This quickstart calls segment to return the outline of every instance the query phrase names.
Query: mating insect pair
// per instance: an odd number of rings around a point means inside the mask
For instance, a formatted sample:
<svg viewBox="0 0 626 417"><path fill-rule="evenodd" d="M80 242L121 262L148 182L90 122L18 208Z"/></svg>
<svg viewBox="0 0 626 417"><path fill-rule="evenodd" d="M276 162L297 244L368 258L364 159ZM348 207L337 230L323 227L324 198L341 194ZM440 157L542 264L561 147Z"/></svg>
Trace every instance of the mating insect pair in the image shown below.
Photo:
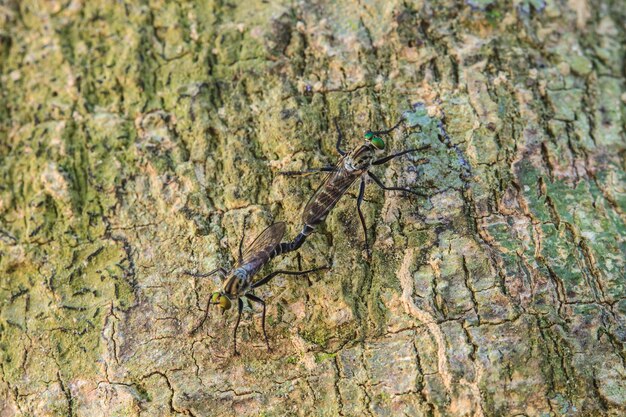
<svg viewBox="0 0 626 417"><path fill-rule="evenodd" d="M359 194L357 200L357 208L364 234L367 254L370 254L365 220L361 210L361 205L364 195L366 173L382 190L399 191L423 196L419 192L406 188L385 186L379 178L369 170L373 166L380 165L405 154L422 152L430 146L426 146L400 151L376 160L375 155L385 149L385 144L380 135L388 134L400 126L404 117L390 129L379 131L368 131L365 135L365 143L348 153L340 149L343 136L335 119L338 138L335 146L341 158L335 166L330 166L298 172L282 172L283 175L304 175L317 172L325 172L329 173L305 206L302 217L304 225L302 230L292 242L280 242L285 232L285 223L275 223L264 230L246 250L242 253L243 237L240 242L238 264L229 273L221 267L207 274L187 273L196 276L209 276L217 272L224 280L222 290L213 293L207 303L204 317L191 333L195 333L207 319L210 305L219 305L223 312L230 308L235 299L238 304L238 315L233 334L234 351L237 355L236 336L243 308L242 297L263 305L262 327L266 345L270 349L265 327L266 306L264 301L252 293L254 289L265 284L278 274L295 275L302 275L328 268L326 267L316 268L305 271L275 271L258 280L253 279L257 272L267 263L275 257L298 249L319 224L321 224L340 199L357 180L361 178Z"/></svg>

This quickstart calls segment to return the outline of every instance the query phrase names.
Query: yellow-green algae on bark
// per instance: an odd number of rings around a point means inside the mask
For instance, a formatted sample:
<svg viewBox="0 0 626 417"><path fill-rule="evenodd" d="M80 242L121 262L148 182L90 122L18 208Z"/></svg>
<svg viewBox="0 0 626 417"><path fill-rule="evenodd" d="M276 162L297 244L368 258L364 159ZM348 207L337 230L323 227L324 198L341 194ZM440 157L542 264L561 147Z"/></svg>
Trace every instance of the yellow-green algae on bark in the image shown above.
<svg viewBox="0 0 626 417"><path fill-rule="evenodd" d="M516 0L503 5L494 1L187 2L141 1L7 1L0 7L0 416L340 415L347 416L623 415L626 411L625 166L624 2ZM277 278L257 294L268 301L268 331L273 352L265 351L258 316L248 306L239 330L241 357L231 356L234 315L213 315L198 336L187 336L219 281L185 276L183 270L203 271L232 264L244 218L250 217L247 241L276 219L288 221L290 237L299 231L301 210L321 177L285 178L277 173L335 162L333 117L337 117L350 147L360 143L364 130L388 127L417 102L424 103L409 117L410 125L386 139L389 152L430 143L423 155L404 157L376 169L386 183L421 189L429 198L403 198L368 185L364 207L373 246L373 261L366 262L352 190L299 252L274 261L271 268L293 269L330 263L332 270L302 279ZM442 121L451 142L438 133Z"/></svg>

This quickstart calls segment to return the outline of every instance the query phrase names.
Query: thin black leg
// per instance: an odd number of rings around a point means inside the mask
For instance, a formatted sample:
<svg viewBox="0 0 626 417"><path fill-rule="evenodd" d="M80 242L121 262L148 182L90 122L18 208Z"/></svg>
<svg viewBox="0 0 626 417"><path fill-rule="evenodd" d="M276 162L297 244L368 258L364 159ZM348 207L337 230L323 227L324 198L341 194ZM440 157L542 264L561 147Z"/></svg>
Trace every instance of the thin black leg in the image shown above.
<svg viewBox="0 0 626 417"><path fill-rule="evenodd" d="M205 313L203 319L194 327L195 328L188 333L192 336L200 329L207 319L209 314L209 310L211 303L211 299L210 296L207 302Z"/></svg>
<svg viewBox="0 0 626 417"><path fill-rule="evenodd" d="M337 137L336 148L337 152L342 156L346 156L346 152L341 149L341 143L343 139L343 135L339 127L337 120L337 118L333 119L337 133Z"/></svg>
<svg viewBox="0 0 626 417"><path fill-rule="evenodd" d="M406 150L392 154L380 159L376 160L372 162L372 165L378 165L383 164L397 157L413 152L420 152L430 148L430 147L431 146L427 145L422 147L413 149Z"/></svg>
<svg viewBox="0 0 626 417"><path fill-rule="evenodd" d="M357 199L357 209L360 219L363 230L366 252L368 259L370 258L370 251L368 242L367 229L364 216L361 210L361 204L363 200L364 196L365 188L365 182L363 178L361 178L359 193Z"/></svg>
<svg viewBox="0 0 626 417"><path fill-rule="evenodd" d="M404 116L402 116L398 122L392 127L388 129L379 131L367 131L369 132L375 134L373 135L387 134L391 133L394 130L399 127L404 120Z"/></svg>
<svg viewBox="0 0 626 417"><path fill-rule="evenodd" d="M220 267L207 273L202 273L187 271L183 271L183 273L190 276L202 278L209 277L218 272L222 278L226 275L226 270Z"/></svg>
<svg viewBox="0 0 626 417"><path fill-rule="evenodd" d="M312 269L304 271L283 271L285 270L274 271L251 286L251 290L265 284L277 275L281 274L297 276L299 275L303 275L321 270L328 269L328 266L321 267Z"/></svg>
<svg viewBox="0 0 626 417"><path fill-rule="evenodd" d="M266 303L261 299L252 294L249 293L245 295L248 299L254 302L261 304L263 308L262 317L262 328L266 344L268 351L271 351L269 344L265 326L266 308Z"/></svg>
<svg viewBox="0 0 626 417"><path fill-rule="evenodd" d="M299 251L296 255L296 257L298 265L298 270L301 271L302 269L302 265L301 254Z"/></svg>
<svg viewBox="0 0 626 417"><path fill-rule="evenodd" d="M236 323L234 329L233 338L234 350L234 354L235 356L239 355L236 348L236 337L237 331L240 321L243 309L243 301L240 299L238 299L238 314Z"/></svg>
<svg viewBox="0 0 626 417"><path fill-rule="evenodd" d="M244 240L246 224L247 217L245 215L244 217L242 230L241 239L239 245L239 251L238 249L239 255L239 260L238 258L239 263L241 263L243 259L242 249Z"/></svg>
<svg viewBox="0 0 626 417"><path fill-rule="evenodd" d="M333 172L337 170L338 169L334 166L326 166L324 167L309 169L301 171L283 171L279 172L280 175L289 176L304 176L316 173L327 172Z"/></svg>
<svg viewBox="0 0 626 417"><path fill-rule="evenodd" d="M384 190L393 191L400 191L414 194L423 197L428 197L427 195L407 188L395 187L389 187L385 186L377 176L372 173L368 171L368 174L377 185Z"/></svg>

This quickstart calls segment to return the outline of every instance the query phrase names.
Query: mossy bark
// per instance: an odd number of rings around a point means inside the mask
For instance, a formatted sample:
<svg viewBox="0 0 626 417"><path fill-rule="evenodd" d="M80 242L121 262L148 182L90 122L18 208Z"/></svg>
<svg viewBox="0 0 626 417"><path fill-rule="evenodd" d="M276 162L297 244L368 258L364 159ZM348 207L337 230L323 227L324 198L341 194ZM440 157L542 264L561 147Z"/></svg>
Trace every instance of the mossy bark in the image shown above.
<svg viewBox="0 0 626 417"><path fill-rule="evenodd" d="M360 416L623 415L626 411L625 167L624 2L575 0L457 1L226 2L104 1L5 1L0 11L0 416L328 415ZM332 265L332 270L303 279L278 278L256 293L268 302L268 332L273 351L267 353L260 330L260 313L247 308L239 332L240 357L231 355L234 314L212 315L200 334L187 336L219 281L185 276L183 270L205 271L232 264L244 218L248 216L247 242L272 221L288 221L290 239L300 230L300 211L321 177L285 178L277 173L335 162L333 117L337 117L351 147L361 142L364 130L388 127L416 102L423 103L409 123L387 140L389 151L430 143L425 153L400 159L376 169L385 182L420 189L428 198L407 198L369 185L364 206L373 245L372 262L365 260L353 189L298 252L275 260L266 270ZM439 128L442 122L451 140L447 143Z"/></svg>

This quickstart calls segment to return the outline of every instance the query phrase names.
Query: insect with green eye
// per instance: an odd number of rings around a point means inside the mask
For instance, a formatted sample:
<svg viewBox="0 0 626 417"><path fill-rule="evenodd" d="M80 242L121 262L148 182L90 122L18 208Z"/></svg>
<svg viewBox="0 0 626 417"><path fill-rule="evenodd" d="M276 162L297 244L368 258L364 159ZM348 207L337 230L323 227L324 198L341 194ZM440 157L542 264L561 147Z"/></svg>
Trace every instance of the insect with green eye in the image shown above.
<svg viewBox="0 0 626 417"><path fill-rule="evenodd" d="M356 181L360 178L360 187L357 199L357 209L363 230L367 256L370 257L366 223L361 208L365 190L365 175L369 176L380 188L386 191L398 191L424 196L424 194L407 188L395 187L388 187L369 169L373 166L380 165L393 159L409 153L418 153L428 149L429 145L401 151L375 160L376 155L385 149L385 143L380 136L391 133L404 121L404 117L390 129L379 131L367 131L364 136L366 142L348 153L341 149L341 144L343 136L335 118L334 122L338 136L336 144L336 151L342 156L336 165L302 171L291 171L281 172L282 176L307 175L312 173L325 172L329 173L305 206L302 216L303 228L293 241L281 243L280 246L282 253L297 250L318 225L322 223L339 200Z"/></svg>
<svg viewBox="0 0 626 417"><path fill-rule="evenodd" d="M204 317L191 332L192 336L197 332L208 318L210 305L218 305L223 314L231 308L233 302L237 300L238 314L233 334L234 355L238 355L236 340L237 331L240 321L244 304L242 299L245 298L252 302L261 304L263 308L262 317L262 328L268 351L272 350L269 345L265 326L266 306L265 301L253 294L253 290L267 283L278 274L298 276L329 268L325 267L316 268L305 271L287 271L281 270L275 271L260 279L254 279L258 271L273 258L283 253L279 243L283 237L286 229L285 222L279 222L271 225L264 230L244 252L243 249L243 233L239 246L239 255L237 264L229 273L223 268L218 268L206 274L186 272L187 275L199 277L209 277L216 273L223 279L222 289L213 293L207 303Z"/></svg>

